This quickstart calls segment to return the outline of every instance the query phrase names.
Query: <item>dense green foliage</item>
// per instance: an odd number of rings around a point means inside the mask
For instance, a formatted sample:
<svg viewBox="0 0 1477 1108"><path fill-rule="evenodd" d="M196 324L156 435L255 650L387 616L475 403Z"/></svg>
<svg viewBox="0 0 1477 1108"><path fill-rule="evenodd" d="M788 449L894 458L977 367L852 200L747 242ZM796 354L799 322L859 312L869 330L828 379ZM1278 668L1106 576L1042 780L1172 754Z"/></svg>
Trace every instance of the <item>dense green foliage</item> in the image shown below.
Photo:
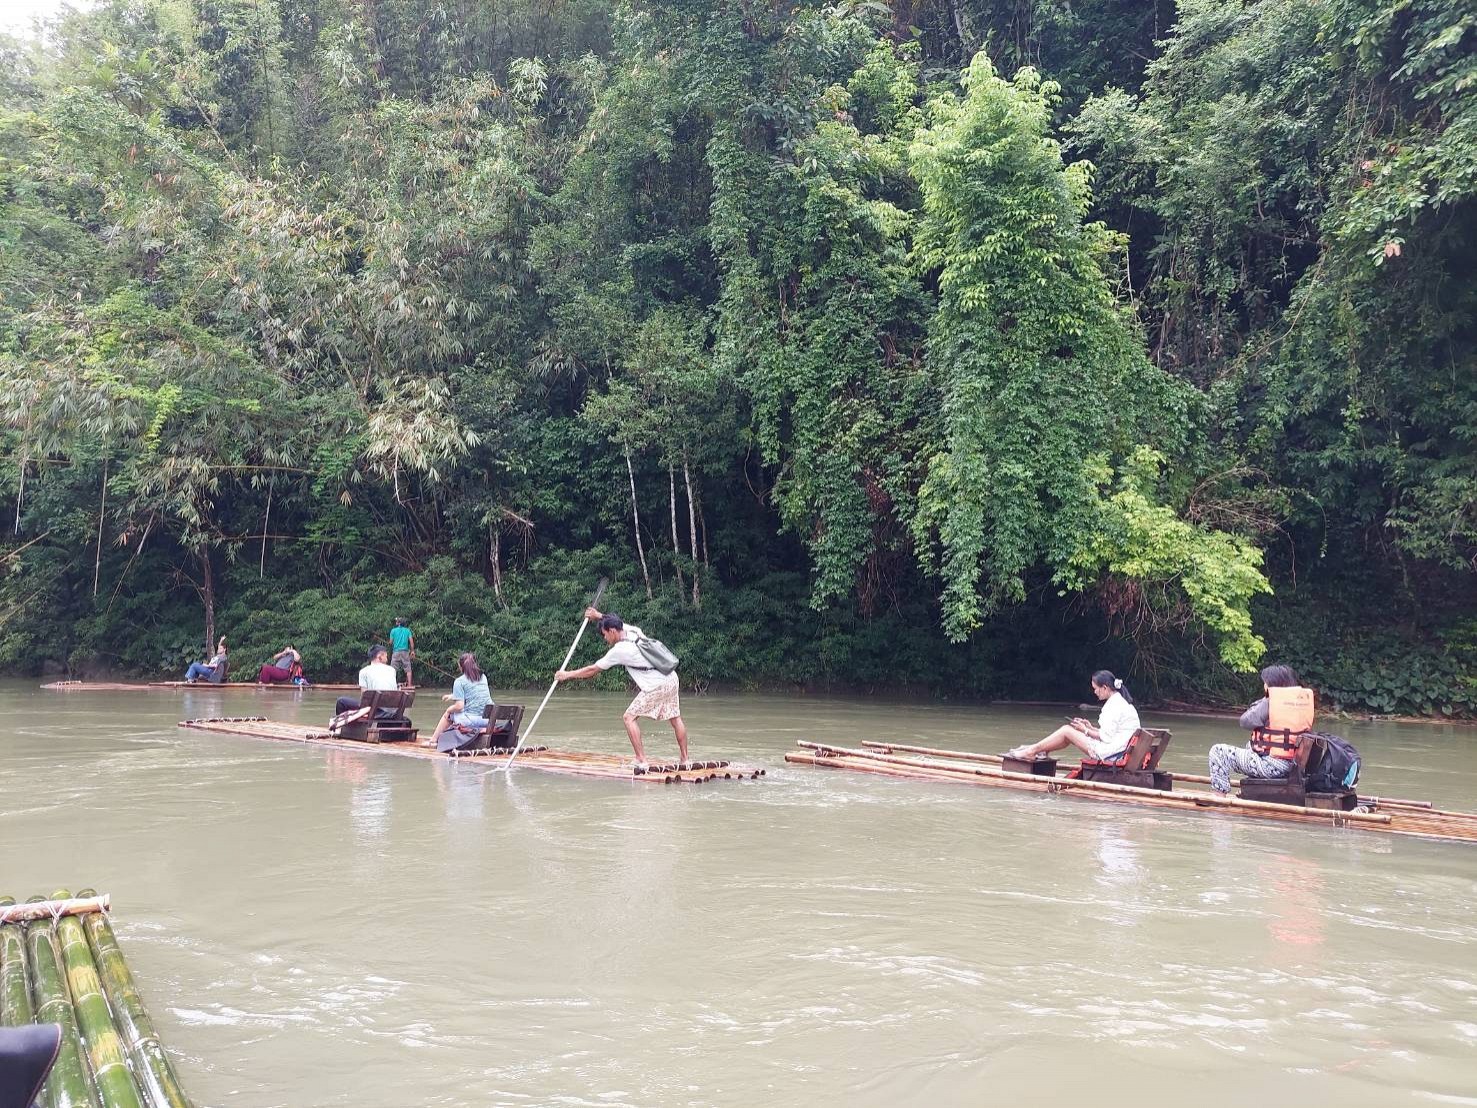
<svg viewBox="0 0 1477 1108"><path fill-rule="evenodd" d="M679 649L688 681L914 686L985 695L1078 692L1084 671L1105 664L1173 696L1237 699L1261 661L1290 660L1346 708L1469 714L1477 702L1477 22L1460 0L1186 0L1177 9L1115 0L755 6L686 0L431 6L404 0L113 0L0 51L0 489L13 510L0 551L0 666L170 672L226 632L240 673L293 640L317 677L344 674L395 614L412 619L428 666L475 648L498 682L538 678L557 660L584 590L603 571L617 578L611 602Z"/></svg>

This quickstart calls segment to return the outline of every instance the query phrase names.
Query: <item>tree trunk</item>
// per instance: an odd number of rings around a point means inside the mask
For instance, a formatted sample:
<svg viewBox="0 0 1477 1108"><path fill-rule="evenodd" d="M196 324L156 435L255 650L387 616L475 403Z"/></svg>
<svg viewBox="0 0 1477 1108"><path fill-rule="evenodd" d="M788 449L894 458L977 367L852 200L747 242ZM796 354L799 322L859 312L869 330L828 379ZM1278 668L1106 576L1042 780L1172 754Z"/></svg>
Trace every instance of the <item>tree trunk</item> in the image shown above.
<svg viewBox="0 0 1477 1108"><path fill-rule="evenodd" d="M682 554L678 535L676 502L675 495L675 482L674 467L669 461L669 498L672 542L674 551L674 567L680 591L685 590L685 584L680 565Z"/></svg>
<svg viewBox="0 0 1477 1108"><path fill-rule="evenodd" d="M202 546L200 554L202 569L202 580L201 593L204 610L205 622L206 658L213 657L216 642L215 623L215 595L210 550L208 546Z"/></svg>
<svg viewBox="0 0 1477 1108"><path fill-rule="evenodd" d="M700 502L698 508L698 522L701 535L702 558L703 564L705 570L710 570L710 565L705 516Z"/></svg>
<svg viewBox="0 0 1477 1108"><path fill-rule="evenodd" d="M495 596L500 603L502 601L501 584L500 553L500 527L495 523L490 529L491 533L490 542L490 555L492 580Z"/></svg>
<svg viewBox="0 0 1477 1108"><path fill-rule="evenodd" d="M267 543L268 528L275 481L274 474L269 483L269 493L265 509L261 545L261 552L259 568L259 578L264 578L264 572Z"/></svg>
<svg viewBox="0 0 1477 1108"><path fill-rule="evenodd" d="M105 456L102 477L102 485L101 489L94 576L93 597L97 596L99 587L101 546L103 534L106 497L106 489L108 469L108 460Z"/></svg>
<svg viewBox="0 0 1477 1108"><path fill-rule="evenodd" d="M687 497L689 532L691 549L693 581L692 588L692 601L695 608L700 608L699 565L699 555L695 508L690 470L686 449L683 451L684 475Z"/></svg>
<svg viewBox="0 0 1477 1108"><path fill-rule="evenodd" d="M22 456L19 468L18 490L15 516L14 533L19 536L21 530L21 520L23 505L24 489L26 476L27 460Z"/></svg>
<svg viewBox="0 0 1477 1108"><path fill-rule="evenodd" d="M641 529L634 472L629 446L625 450L625 458L627 463L633 513L633 522L635 541L642 570L648 599L653 599L653 592L641 534Z"/></svg>

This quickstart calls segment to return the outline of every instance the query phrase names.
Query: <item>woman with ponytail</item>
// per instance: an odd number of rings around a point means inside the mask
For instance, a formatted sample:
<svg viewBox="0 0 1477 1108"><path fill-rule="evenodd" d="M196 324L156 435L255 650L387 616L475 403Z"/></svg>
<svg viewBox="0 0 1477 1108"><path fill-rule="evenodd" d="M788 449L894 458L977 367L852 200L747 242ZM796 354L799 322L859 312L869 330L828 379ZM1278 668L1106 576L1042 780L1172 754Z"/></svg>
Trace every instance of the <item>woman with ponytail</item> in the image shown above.
<svg viewBox="0 0 1477 1108"><path fill-rule="evenodd" d="M1096 727L1083 718L1075 718L1038 742L1020 746L1008 752L1007 757L1031 760L1075 745L1087 757L1103 761L1110 761L1120 756L1126 749L1133 735L1141 726L1131 695L1122 680L1108 670L1094 672L1091 678L1092 692L1103 705Z"/></svg>
<svg viewBox="0 0 1477 1108"><path fill-rule="evenodd" d="M452 702L441 717L430 739L422 744L440 747L441 736L450 728L479 729L486 726L485 709L492 702L487 678L481 670L474 654L468 652L460 655L458 662L461 673L454 680L452 693L443 695L441 699Z"/></svg>

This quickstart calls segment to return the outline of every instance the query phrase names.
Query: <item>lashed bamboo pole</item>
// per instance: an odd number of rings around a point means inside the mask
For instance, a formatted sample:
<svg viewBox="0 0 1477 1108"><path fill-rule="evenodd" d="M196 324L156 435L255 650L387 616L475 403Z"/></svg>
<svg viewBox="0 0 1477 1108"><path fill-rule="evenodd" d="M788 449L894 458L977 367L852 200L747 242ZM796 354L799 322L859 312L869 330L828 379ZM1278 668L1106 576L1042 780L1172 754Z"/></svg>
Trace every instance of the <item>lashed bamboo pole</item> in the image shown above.
<svg viewBox="0 0 1477 1108"><path fill-rule="evenodd" d="M134 1076L152 1108L191 1108L191 1103L158 1036L106 915L96 911L81 918L114 1019L133 1063Z"/></svg>
<svg viewBox="0 0 1477 1108"><path fill-rule="evenodd" d="M1211 792L1175 793L1114 783L1016 773L979 767L955 771L980 776L994 776L1038 784L1042 789L1055 791L1080 790L1177 801L1187 800L1198 806L1211 807L1246 808L1255 811L1279 810L1289 814L1309 815L1324 822L1335 816L1339 821L1388 823L1391 818L1388 814L1330 811L1270 802L1244 800ZM878 759L905 766L912 765L927 768L949 768L913 759L881 754L871 750L829 747L824 748L857 759Z"/></svg>
<svg viewBox="0 0 1477 1108"><path fill-rule="evenodd" d="M867 750L873 750L885 753L900 752L999 765L1002 760L1002 755L937 748L924 746L873 741L862 741L862 747ZM1361 802L1377 807L1398 807L1437 811L1430 801L1360 794ZM1171 776L1175 782L1199 784L1211 784L1211 778L1205 775L1171 772ZM1448 812L1444 814L1459 817L1477 819L1477 813ZM811 746L816 744L801 742L801 746Z"/></svg>
<svg viewBox="0 0 1477 1108"><path fill-rule="evenodd" d="M1459 842L1477 842L1477 826L1467 820L1446 818L1440 813L1412 812L1366 815L1249 801L1218 804L1214 795L1201 792L1164 792L1098 782L1073 782L1060 779L925 762L914 763L907 759L870 757L865 752L825 750L797 750L786 753L786 761L912 779L949 781L1038 792L1048 792L1185 811L1223 810L1246 817L1358 829Z"/></svg>
<svg viewBox="0 0 1477 1108"><path fill-rule="evenodd" d="M57 921L56 928L76 1016L98 1093L105 1108L144 1108L125 1056L123 1045L112 1018L82 922L75 916L63 916Z"/></svg>
<svg viewBox="0 0 1477 1108"><path fill-rule="evenodd" d="M33 1012L29 991L24 928L19 922L0 926L0 1024L7 1026L22 1026L33 1022ZM0 906L13 904L13 898L0 898Z"/></svg>
<svg viewBox="0 0 1477 1108"><path fill-rule="evenodd" d="M19 922L104 911L110 909L110 899L107 895L30 901L17 906L9 897L0 900L0 924L13 921Z"/></svg>
<svg viewBox="0 0 1477 1108"><path fill-rule="evenodd" d="M37 1022L58 1023L63 1031L57 1057L47 1081L46 1088L51 1108L100 1108L92 1090L62 960L49 922L32 921L27 926L27 945L32 973L33 994Z"/></svg>
<svg viewBox="0 0 1477 1108"><path fill-rule="evenodd" d="M565 751L525 746L517 762L521 766L548 773L632 780L644 783L696 782L715 779L756 779L766 775L765 769L752 765L735 765L725 762L690 762L691 770L635 775L629 757L592 752ZM405 743L368 744L331 736L316 729L266 720L260 716L234 718L206 718L181 721L178 726L199 731L297 743L340 750L442 761L446 756L433 748ZM473 769L484 766L487 772L499 772L501 767L485 764L504 751L492 750L485 756L463 756L454 760Z"/></svg>

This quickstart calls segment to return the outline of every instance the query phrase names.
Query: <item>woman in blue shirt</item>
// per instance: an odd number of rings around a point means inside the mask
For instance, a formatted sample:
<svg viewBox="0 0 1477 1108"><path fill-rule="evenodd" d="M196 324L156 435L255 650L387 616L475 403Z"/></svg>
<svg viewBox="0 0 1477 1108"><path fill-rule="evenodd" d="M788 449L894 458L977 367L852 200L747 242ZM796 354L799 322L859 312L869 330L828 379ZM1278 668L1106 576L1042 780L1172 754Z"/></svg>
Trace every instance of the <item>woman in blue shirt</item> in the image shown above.
<svg viewBox="0 0 1477 1108"><path fill-rule="evenodd" d="M484 710L492 702L487 678L480 669L474 654L468 652L461 655L459 659L461 674L455 680L451 694L443 694L442 699L451 702L439 721L429 741L429 745L436 746L442 735L449 727L456 726L473 729L485 726Z"/></svg>

